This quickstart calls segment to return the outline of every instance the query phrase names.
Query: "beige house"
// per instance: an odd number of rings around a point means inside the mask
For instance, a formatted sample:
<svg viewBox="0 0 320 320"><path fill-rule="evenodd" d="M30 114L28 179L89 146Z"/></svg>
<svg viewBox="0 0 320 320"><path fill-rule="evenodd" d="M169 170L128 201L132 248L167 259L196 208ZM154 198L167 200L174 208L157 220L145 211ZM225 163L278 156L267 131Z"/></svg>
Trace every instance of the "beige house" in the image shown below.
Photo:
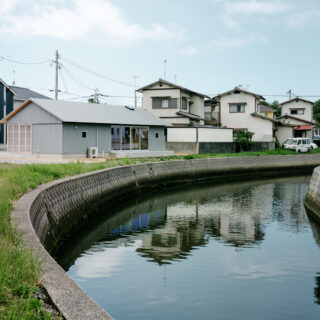
<svg viewBox="0 0 320 320"><path fill-rule="evenodd" d="M289 138L300 137L304 137L312 139L314 134L318 134L318 129L313 122L313 102L296 97L296 98L286 101L279 105L281 108L281 115L278 119L280 123L277 125L276 132L276 136L278 141L282 144L285 140Z"/></svg>
<svg viewBox="0 0 320 320"><path fill-rule="evenodd" d="M274 126L275 120L266 116L260 114L260 101L266 99L262 96L245 90L241 87L235 87L234 89L218 95L214 98L220 100L220 120L223 127L234 128L234 137L236 137L237 131L243 131L247 130L254 133L252 141L259 142L274 142Z"/></svg>
<svg viewBox="0 0 320 320"><path fill-rule="evenodd" d="M208 96L188 89L160 78L158 81L138 89L137 92L143 93L142 102L142 108L150 112L176 126L185 126L193 124L198 125L204 125L204 98L209 98Z"/></svg>

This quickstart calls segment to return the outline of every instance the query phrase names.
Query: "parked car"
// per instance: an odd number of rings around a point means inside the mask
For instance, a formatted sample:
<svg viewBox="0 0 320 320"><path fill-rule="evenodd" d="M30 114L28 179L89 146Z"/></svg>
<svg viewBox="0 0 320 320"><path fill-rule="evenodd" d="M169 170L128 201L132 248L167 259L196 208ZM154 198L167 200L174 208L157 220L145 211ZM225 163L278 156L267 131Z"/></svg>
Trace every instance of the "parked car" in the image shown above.
<svg viewBox="0 0 320 320"><path fill-rule="evenodd" d="M294 150L297 152L308 152L312 148L310 139L308 138L290 138L292 139L287 139L284 143L284 149L287 149Z"/></svg>
<svg viewBox="0 0 320 320"><path fill-rule="evenodd" d="M313 143L315 143L319 148L320 146L320 135L315 135L313 141L314 139Z"/></svg>
<svg viewBox="0 0 320 320"><path fill-rule="evenodd" d="M311 148L313 149L317 149L318 147L318 146L315 142L311 142Z"/></svg>

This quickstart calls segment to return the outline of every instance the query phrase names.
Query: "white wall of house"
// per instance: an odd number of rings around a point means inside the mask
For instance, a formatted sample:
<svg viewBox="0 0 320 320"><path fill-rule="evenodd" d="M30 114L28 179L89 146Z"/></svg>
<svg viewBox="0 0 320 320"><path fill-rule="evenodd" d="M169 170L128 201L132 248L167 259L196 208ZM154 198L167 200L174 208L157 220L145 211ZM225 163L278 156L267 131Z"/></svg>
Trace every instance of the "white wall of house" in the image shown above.
<svg viewBox="0 0 320 320"><path fill-rule="evenodd" d="M276 128L276 132L275 134L278 141L281 145L288 139L293 137L293 129L292 127L282 126L277 126Z"/></svg>
<svg viewBox="0 0 320 320"><path fill-rule="evenodd" d="M149 90L144 90L143 94L142 103L142 108L154 114L159 117L177 117L176 112L180 111L180 90L178 89L172 89L172 88L167 90L162 87L161 89L158 85L157 87L162 90L155 90L147 89ZM152 98L154 98L155 97L170 97L176 99L177 99L177 107L175 108L169 108L153 109L152 106Z"/></svg>
<svg viewBox="0 0 320 320"><path fill-rule="evenodd" d="M175 114L179 111L181 111L194 114L204 119L204 98L198 95L189 93L190 92L164 84L161 87L158 83L151 88L143 90L142 104L142 108L154 114L159 117L167 118L167 120L174 124L186 123L187 124L195 122L187 118L183 121L179 120L180 116ZM169 97L177 100L176 108L153 108L153 98L158 97ZM182 109L182 98L186 98L189 103L187 109ZM168 117L173 118L178 118L171 121L169 120ZM200 121L199 125L200 124L204 124L204 121Z"/></svg>
<svg viewBox="0 0 320 320"><path fill-rule="evenodd" d="M255 117L250 114L256 112L257 108L258 100L252 95L241 92L238 94L232 93L220 97L220 110L221 120L222 126L227 126L228 128L241 129L246 129L251 132L255 132L253 136L252 141L264 141L273 142L273 125L272 121L266 120L256 117ZM244 112L230 112L230 105L235 105L238 104L245 104L244 108Z"/></svg>
<svg viewBox="0 0 320 320"><path fill-rule="evenodd" d="M294 100L292 101L284 104L281 108L281 116L287 114L297 118L311 122L313 122L313 120L312 109L313 105L314 104L299 100ZM304 110L304 114L291 114L291 110L295 110L296 109L302 109Z"/></svg>

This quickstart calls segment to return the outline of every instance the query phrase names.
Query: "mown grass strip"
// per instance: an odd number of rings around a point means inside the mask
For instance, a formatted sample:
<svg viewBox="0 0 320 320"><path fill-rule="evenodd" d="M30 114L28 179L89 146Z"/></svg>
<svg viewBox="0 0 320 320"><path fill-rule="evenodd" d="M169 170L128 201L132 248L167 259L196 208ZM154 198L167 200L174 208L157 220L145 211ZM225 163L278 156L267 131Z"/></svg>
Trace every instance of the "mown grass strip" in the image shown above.
<svg viewBox="0 0 320 320"><path fill-rule="evenodd" d="M10 215L14 202L23 194L39 185L56 179L111 167L140 163L146 162L209 158L214 157L233 157L299 154L286 150L279 149L275 150L260 152L246 152L234 154L200 154L181 156L164 157L109 160L103 162L87 164L83 163L23 165L18 165L0 164L0 320L26 320L51 319L51 316L45 313L41 308L41 302L33 297L37 289L36 285L39 280L41 266L39 266L37 261L33 258L29 249L24 246L21 236L11 224ZM310 152L312 153L320 153L320 148Z"/></svg>

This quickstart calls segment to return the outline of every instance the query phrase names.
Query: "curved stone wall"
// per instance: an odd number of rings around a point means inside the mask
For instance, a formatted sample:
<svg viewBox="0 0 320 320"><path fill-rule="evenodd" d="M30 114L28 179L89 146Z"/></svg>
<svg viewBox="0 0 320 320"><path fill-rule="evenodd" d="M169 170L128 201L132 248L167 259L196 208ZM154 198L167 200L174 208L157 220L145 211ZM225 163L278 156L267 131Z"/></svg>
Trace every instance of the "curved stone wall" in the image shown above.
<svg viewBox="0 0 320 320"><path fill-rule="evenodd" d="M313 173L307 192L304 203L307 210L306 210L309 216L316 220L320 223L320 167L318 167L314 169Z"/></svg>
<svg viewBox="0 0 320 320"><path fill-rule="evenodd" d="M81 290L48 253L54 252L64 239L74 232L96 213L101 204L112 207L138 192L144 192L149 189L171 184L183 183L192 181L214 179L220 180L233 179L234 177L288 175L292 172L298 172L311 173L312 169L320 164L320 155L306 155L253 157L217 158L149 163L107 169L51 182L41 186L29 192L18 201L12 214L13 219L24 234L26 241L32 248L34 252L43 261L43 284L53 302L67 320L72 319L110 319L112 318Z"/></svg>

